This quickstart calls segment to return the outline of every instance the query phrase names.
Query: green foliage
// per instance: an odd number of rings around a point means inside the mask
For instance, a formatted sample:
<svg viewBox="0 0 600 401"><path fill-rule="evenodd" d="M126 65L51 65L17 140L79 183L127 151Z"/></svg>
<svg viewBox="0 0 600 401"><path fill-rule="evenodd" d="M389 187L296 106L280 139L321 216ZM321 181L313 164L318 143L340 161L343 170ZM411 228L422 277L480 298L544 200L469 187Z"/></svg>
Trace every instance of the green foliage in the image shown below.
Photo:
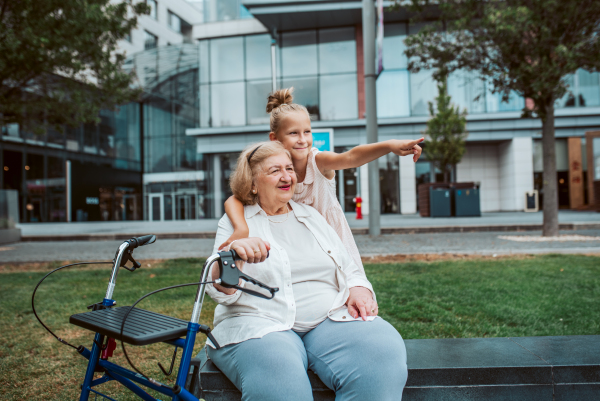
<svg viewBox="0 0 600 401"><path fill-rule="evenodd" d="M116 52L118 40L124 39L137 24L137 15L150 12L148 7L143 1L136 4L131 0L115 3L108 0L0 0L0 124L19 123L25 131L42 132L48 124L59 129L65 124L76 126L83 122L96 122L101 108L112 108L137 98L139 91L130 87L133 78L121 69L125 56Z"/></svg>
<svg viewBox="0 0 600 401"><path fill-rule="evenodd" d="M525 115L530 115L533 110L544 122L549 113L553 114L553 103L567 92L566 76L581 68L591 71L599 71L600 64L600 2L596 0L514 0L498 1L476 0L411 0L409 8L419 13L419 19L435 18L437 22L406 39L407 49L406 54L410 58L409 69L415 71L425 68L437 69L438 78L458 69L477 72L492 85L493 91L501 93L506 101L512 90L534 101L534 110L524 109Z"/></svg>
<svg viewBox="0 0 600 401"><path fill-rule="evenodd" d="M438 83L438 95L435 100L437 104L435 108L432 102L428 102L429 108L429 112L432 118L427 121L427 129L422 133L428 136L424 151L428 159L439 169L444 173L444 181L448 182L451 169L456 164L460 162L465 151L466 125L466 109L461 113L458 106L454 107L451 102L451 98L447 91L447 84L445 79L442 79L442 83Z"/></svg>

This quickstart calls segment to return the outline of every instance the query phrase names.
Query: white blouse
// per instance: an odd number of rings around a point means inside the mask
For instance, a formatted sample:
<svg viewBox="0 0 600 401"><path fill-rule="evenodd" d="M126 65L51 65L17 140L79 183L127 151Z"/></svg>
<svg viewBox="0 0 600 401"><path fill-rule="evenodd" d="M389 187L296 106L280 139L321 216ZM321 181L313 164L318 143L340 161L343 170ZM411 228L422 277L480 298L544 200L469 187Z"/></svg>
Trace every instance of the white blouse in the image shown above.
<svg viewBox="0 0 600 401"><path fill-rule="evenodd" d="M292 285L292 289L296 305L296 314L293 330L300 332L310 331L327 318L327 313L332 306L339 291L336 275L336 266L333 260L319 245L314 235L296 217L292 210L288 213L283 215L269 216L270 229L277 241L286 251L290 260ZM296 245L302 243L302 248Z"/></svg>
<svg viewBox="0 0 600 401"><path fill-rule="evenodd" d="M280 288L272 300L258 298L238 290L232 295L223 294L211 285L206 285L206 291L218 304L215 310L213 335L221 346L241 342L253 338L260 338L271 332L290 330L296 324L297 302L294 294L292 274L292 262L288 252L273 233L266 214L258 205L244 206L250 237L259 237L269 242L271 246L270 255L265 262L257 264L245 264L243 270L249 275L270 286ZM345 304L349 296L349 289L356 286L366 287L374 293L370 283L355 264L337 234L327 223L323 216L312 207L289 201L296 217L311 233L321 249L332 261L335 266L335 276L338 286L337 294L327 312L327 318L340 322L357 320L350 315ZM213 253L217 252L220 244L227 240L234 230L229 219L225 214L219 222ZM294 243L294 247L300 250L308 249L309 245L299 237ZM242 285L265 293L265 290L243 281ZM367 317L370 321L376 317ZM207 340L209 346L214 346Z"/></svg>

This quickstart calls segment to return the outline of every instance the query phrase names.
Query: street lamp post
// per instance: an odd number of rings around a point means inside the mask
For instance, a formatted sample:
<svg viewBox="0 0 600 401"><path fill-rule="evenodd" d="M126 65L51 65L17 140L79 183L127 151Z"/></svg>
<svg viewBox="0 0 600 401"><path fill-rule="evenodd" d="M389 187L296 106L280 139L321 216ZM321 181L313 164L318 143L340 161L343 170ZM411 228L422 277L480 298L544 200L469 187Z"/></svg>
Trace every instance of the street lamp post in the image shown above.
<svg viewBox="0 0 600 401"><path fill-rule="evenodd" d="M362 18L363 28L364 73L365 91L366 119L366 125L367 143L374 143L378 141L377 122L376 89L375 50L375 9L373 0L363 0ZM380 222L380 191L378 161L376 160L368 163L369 215L369 235L380 235L381 231Z"/></svg>

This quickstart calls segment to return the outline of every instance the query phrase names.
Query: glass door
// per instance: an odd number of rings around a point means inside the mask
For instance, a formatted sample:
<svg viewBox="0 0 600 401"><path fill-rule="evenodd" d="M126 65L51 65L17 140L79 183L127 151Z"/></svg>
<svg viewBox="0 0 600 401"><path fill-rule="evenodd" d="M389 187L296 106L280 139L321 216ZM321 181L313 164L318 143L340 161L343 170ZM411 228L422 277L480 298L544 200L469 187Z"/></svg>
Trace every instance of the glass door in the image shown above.
<svg viewBox="0 0 600 401"><path fill-rule="evenodd" d="M162 214L163 210L163 205L162 207L163 199L163 194L151 194L149 198L150 200L150 216L149 221L161 221L164 219Z"/></svg>
<svg viewBox="0 0 600 401"><path fill-rule="evenodd" d="M600 180L600 137L594 137L592 143L592 165L594 176L594 181L596 181Z"/></svg>
<svg viewBox="0 0 600 401"><path fill-rule="evenodd" d="M177 194L176 197L176 220L188 220L197 218L196 213L196 194Z"/></svg>
<svg viewBox="0 0 600 401"><path fill-rule="evenodd" d="M394 154L389 154L378 159L379 167L380 191L381 210L381 214L396 214L400 213L399 184L399 157Z"/></svg>
<svg viewBox="0 0 600 401"><path fill-rule="evenodd" d="M137 208L136 195L123 195L122 221L126 221L137 220Z"/></svg>
<svg viewBox="0 0 600 401"><path fill-rule="evenodd" d="M596 208L596 210L600 211L600 131L591 131L586 133L586 137L585 141L586 145L587 161L587 180L589 205Z"/></svg>
<svg viewBox="0 0 600 401"><path fill-rule="evenodd" d="M343 170L343 187L344 191L343 195L343 205L345 211L354 212L356 207L354 200L358 193L358 169L354 168L351 168Z"/></svg>

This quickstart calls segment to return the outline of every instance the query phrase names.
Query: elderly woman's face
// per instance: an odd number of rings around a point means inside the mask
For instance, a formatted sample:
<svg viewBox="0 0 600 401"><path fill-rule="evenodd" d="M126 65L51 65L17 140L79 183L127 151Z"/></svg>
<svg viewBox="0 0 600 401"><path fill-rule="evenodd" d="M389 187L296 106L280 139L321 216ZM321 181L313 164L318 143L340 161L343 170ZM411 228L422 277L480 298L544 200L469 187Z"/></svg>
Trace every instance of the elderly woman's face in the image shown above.
<svg viewBox="0 0 600 401"><path fill-rule="evenodd" d="M255 179L255 182L260 204L268 204L279 203L284 204L288 202L292 197L297 180L292 161L284 152L280 154L271 156L262 163L261 169Z"/></svg>

